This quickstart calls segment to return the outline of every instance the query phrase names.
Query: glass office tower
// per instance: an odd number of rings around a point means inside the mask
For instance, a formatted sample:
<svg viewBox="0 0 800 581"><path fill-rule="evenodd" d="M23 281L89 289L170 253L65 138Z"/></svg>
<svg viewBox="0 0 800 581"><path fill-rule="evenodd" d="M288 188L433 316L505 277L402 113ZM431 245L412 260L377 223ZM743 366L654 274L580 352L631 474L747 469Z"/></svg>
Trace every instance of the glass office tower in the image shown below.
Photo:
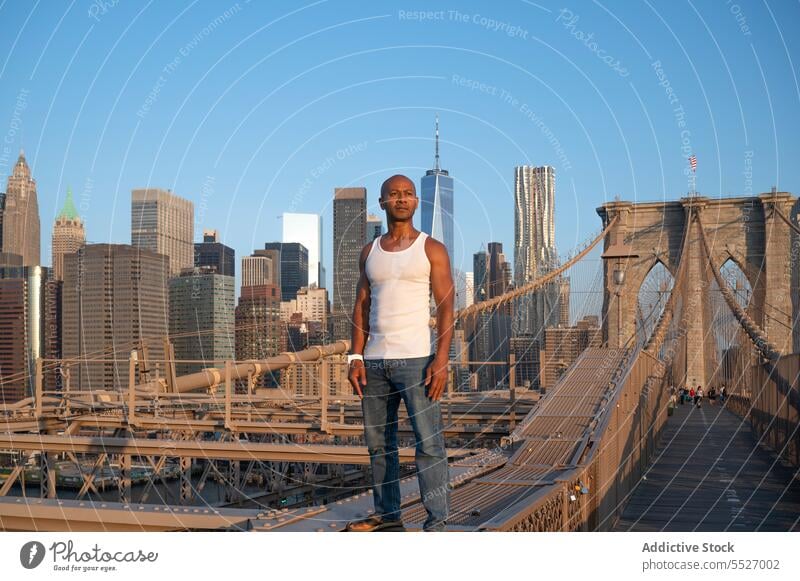
<svg viewBox="0 0 800 581"><path fill-rule="evenodd" d="M438 115L436 121L435 150L435 167L427 172L421 179L421 230L445 244L452 264L456 264L456 258L454 252L454 206L453 201L454 181L447 171L440 168L439 161L439 144Z"/></svg>
<svg viewBox="0 0 800 581"><path fill-rule="evenodd" d="M326 284L325 279L325 271L322 261L323 246L322 229L322 217L316 214L300 213L284 213L282 218L283 222L283 232L282 239L283 243L296 242L302 244L308 250L308 284L324 288Z"/></svg>

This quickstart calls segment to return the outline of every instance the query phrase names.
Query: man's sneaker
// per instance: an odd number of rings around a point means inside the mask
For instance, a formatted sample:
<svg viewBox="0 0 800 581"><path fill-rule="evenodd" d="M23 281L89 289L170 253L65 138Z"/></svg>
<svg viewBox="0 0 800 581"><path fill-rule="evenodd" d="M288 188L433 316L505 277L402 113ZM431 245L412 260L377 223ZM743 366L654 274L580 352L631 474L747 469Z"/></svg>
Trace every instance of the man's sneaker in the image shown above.
<svg viewBox="0 0 800 581"><path fill-rule="evenodd" d="M349 522L345 530L351 532L373 532L391 529L403 529L403 524L402 520L386 520L379 516L374 515L364 519Z"/></svg>

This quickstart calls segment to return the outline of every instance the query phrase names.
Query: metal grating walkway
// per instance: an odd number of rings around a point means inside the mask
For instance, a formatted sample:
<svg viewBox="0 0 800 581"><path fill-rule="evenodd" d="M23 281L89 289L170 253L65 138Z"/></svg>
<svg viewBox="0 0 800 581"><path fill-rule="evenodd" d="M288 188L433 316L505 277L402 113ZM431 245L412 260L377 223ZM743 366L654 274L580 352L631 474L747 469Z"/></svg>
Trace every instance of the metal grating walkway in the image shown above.
<svg viewBox="0 0 800 581"><path fill-rule="evenodd" d="M795 531L800 530L800 480L797 472L776 462L774 456L759 446L747 423L718 405L712 406L706 401L700 409L689 405L679 405L667 424L653 462L644 480L635 488L614 530L619 531Z"/></svg>

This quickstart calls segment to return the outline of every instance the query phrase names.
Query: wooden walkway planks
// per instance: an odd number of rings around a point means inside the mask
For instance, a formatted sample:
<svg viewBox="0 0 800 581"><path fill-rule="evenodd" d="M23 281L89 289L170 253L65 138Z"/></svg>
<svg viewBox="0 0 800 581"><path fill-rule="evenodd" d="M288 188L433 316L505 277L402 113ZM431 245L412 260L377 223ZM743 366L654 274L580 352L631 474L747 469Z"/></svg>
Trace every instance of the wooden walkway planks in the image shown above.
<svg viewBox="0 0 800 581"><path fill-rule="evenodd" d="M646 476L634 490L614 531L782 531L800 531L800 479L796 470L787 468L775 461L775 456L759 446L747 423L718 405L710 406L707 399L699 409L689 405L678 405L666 427L652 465Z"/></svg>

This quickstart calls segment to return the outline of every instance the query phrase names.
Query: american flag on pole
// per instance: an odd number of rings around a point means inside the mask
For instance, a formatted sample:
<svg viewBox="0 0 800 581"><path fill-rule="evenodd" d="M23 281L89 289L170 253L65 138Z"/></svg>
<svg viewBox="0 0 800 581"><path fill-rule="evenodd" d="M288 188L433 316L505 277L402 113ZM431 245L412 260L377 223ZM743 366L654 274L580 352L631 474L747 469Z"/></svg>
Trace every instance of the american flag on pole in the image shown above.
<svg viewBox="0 0 800 581"><path fill-rule="evenodd" d="M692 172L696 172L697 162L696 156L693 154L687 159L689 159L689 163L692 170Z"/></svg>

